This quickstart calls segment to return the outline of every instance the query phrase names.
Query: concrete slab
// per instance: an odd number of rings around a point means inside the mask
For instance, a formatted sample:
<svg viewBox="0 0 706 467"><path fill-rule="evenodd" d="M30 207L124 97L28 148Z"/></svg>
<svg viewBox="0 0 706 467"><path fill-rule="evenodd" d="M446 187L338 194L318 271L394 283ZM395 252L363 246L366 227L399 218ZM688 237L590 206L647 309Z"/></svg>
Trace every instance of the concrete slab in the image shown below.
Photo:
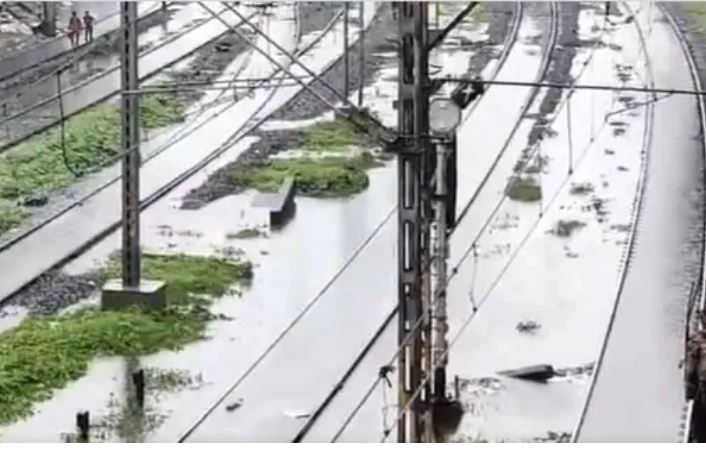
<svg viewBox="0 0 706 467"><path fill-rule="evenodd" d="M112 279L105 284L102 290L101 297L101 308L115 310L136 306L148 309L158 310L166 308L166 284L161 281L142 280L137 287L128 287L124 286L121 279Z"/></svg>

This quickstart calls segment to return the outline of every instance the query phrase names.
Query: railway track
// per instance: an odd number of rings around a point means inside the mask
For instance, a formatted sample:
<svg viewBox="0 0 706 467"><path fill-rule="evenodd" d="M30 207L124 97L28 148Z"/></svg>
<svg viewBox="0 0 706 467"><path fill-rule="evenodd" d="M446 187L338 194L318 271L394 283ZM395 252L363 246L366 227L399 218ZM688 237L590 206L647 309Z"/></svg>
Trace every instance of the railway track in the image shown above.
<svg viewBox="0 0 706 467"><path fill-rule="evenodd" d="M660 4L659 8L665 15L675 35L678 39L683 52L687 60L692 80L696 91L703 92L703 88L694 56L692 52L686 37L668 8ZM689 443L691 439L691 434L694 412L695 401L691 399L686 401L684 408L683 424L680 426L679 441L685 443ZM706 275L704 269L706 265L706 245L704 245L701 259L700 276L697 282L699 286L697 290L698 306L697 310L702 313L706 310ZM700 132L702 143L702 157L706 165L706 110L703 97L698 97L697 102L697 111L699 116ZM685 337L685 343L690 334L689 330L692 325L691 315L687 315ZM692 320L696 322L695 327L700 330L702 321L694 316ZM703 216L704 222L702 230L706 232L706 211ZM706 186L706 178L703 185Z"/></svg>
<svg viewBox="0 0 706 467"><path fill-rule="evenodd" d="M454 233L457 232L470 208L484 188L486 183L505 154L510 143L517 133L523 120L528 113L538 94L539 88L534 88L527 96L522 106L520 114L486 173L470 198L461 209L456 224L450 234L450 241L455 237ZM399 311L396 306L365 347L325 401L317 411L317 419L336 394L341 391L346 382L355 372L371 351L381 337L386 333L392 332L393 320ZM550 18L547 38L536 79L542 81L549 71L552 55L557 45L560 20L557 3L549 2L550 12ZM362 407L361 403L350 415L339 432L332 438L332 442L336 442L345 431L345 427L350 423ZM503 60L493 71L492 80L498 75L510 51L506 44L505 51L502 56ZM368 390L363 397L364 401L369 398L380 380L378 379ZM515 14L515 20L517 24L513 25L513 31L517 30L522 14L521 10ZM300 434L295 441L301 441L312 427L315 422L306 428L306 432ZM472 111L480 104L479 100L471 107ZM464 116L464 122L470 117L470 113ZM390 362L384 361L379 366Z"/></svg>
<svg viewBox="0 0 706 467"><path fill-rule="evenodd" d="M684 336L680 336L680 348L678 357L674 345L677 336L672 332L661 334L649 328L660 322L654 319L666 313L664 308L651 309L645 306L640 315L649 324L643 329L639 328L627 330L626 320L630 322L633 315L629 312L636 306L635 297L636 283L642 283L650 277L637 272L641 265L644 269L647 260L639 261L646 256L650 258L663 252L653 250L641 251L642 257L638 254L640 246L661 239L660 249L676 248L671 239L663 236L655 226L655 207L649 203L645 204L640 200L639 214L633 224L631 235L621 271L620 283L609 325L604 337L600 350L596 368L590 382L589 392L575 430L572 442L593 441L600 436L595 432L607 424L615 421L621 429L613 431L612 436L621 439L646 439L665 442L671 441L688 442L693 405L691 400L683 401L683 378L677 378L679 372L671 370L677 366L676 359L683 357L683 340ZM616 363L616 357L606 359L606 355L611 354L606 349L618 346L627 339L631 343L621 351L633 359L635 366L649 365L655 368L656 373L646 372L642 377L656 379L651 381L652 387L663 387L659 392L652 390L642 397L637 396L634 406L625 408L632 414L636 410L643 410L656 415L637 422L626 414L609 413L616 403L607 404L604 399L601 403L596 403L596 388L602 374L606 372L616 378L616 369L620 370L623 378L630 378L629 372ZM677 48L673 53L682 53L684 61L674 63L674 74L681 77L676 80L684 87L682 76L689 75L688 80L693 88L700 92L702 88L695 61L683 32L679 27L669 7L660 4L659 10L665 19L646 18L651 32L655 29L662 29L660 38L671 41L676 38ZM662 189L656 196L662 198L661 202L666 206L682 198L672 193L682 190L683 183L690 183L691 179L678 182L660 177L662 168L658 163L661 153L672 149L663 143L661 147L657 138L657 152L653 158L649 158L650 153L654 152L652 140L646 152L646 162L653 166L648 174L643 174L644 179L655 180L650 182L652 191ZM702 166L706 153L704 138L706 127L703 98L697 98L695 103L698 117L696 126L699 132L699 143L689 143L688 149L697 147ZM699 289L703 289L704 273L704 250L702 242L698 263L698 271L697 284ZM660 108L660 112L655 114L655 105L651 105L652 120L663 121L656 126L661 128L670 108ZM639 22L635 21L641 42L646 50L645 33ZM620 379L614 381L605 375L602 379L611 382L602 384L609 389L621 383ZM662 286L654 295L655 302L660 303L667 287ZM645 361L644 349L649 346L656 354L653 359ZM688 171L689 158L679 161L683 168L677 166L674 170ZM671 221L677 231L684 220L674 216ZM650 334L648 340L638 338L632 341L630 331L639 335ZM585 429L590 412L596 412L593 417L591 429ZM696 294L701 309L703 309L703 291ZM629 394L616 394L616 400L625 399ZM691 123L684 119L684 125L692 130ZM651 68L649 53L645 52L649 68ZM672 82L663 76L659 76L660 81ZM685 322L688 329L689 314L687 311ZM682 319L681 315L677 313L672 319ZM640 278L631 282L631 274ZM668 270L672 264L666 263L663 267ZM693 180L703 186L704 180ZM673 105L684 107L687 102ZM602 393L605 400L606 390L604 386ZM684 258L691 266L691 258ZM623 303L619 303L623 296L627 296ZM660 22L668 25L655 27ZM644 181L641 192L646 190ZM654 89L653 76L650 85ZM667 206L659 208L663 210L668 210ZM700 214L704 223L703 210ZM673 306L678 306L675 298ZM664 83L660 83L659 87L664 87ZM677 132L675 138L680 139ZM669 222L660 218L661 222ZM651 139L653 132L649 131ZM612 420L606 420L609 415ZM617 352L614 348L612 354ZM669 191L665 191L664 185Z"/></svg>
<svg viewBox="0 0 706 467"><path fill-rule="evenodd" d="M54 107L62 98L64 105L64 121L117 95L121 90L114 85L119 82L119 63L109 68L81 82L62 90L55 90L52 95L0 119L0 127L22 118L40 120L32 113L43 110L49 110L52 116L48 118L44 117L38 125L27 125L27 130L0 141L0 153L5 151L53 127L62 121L61 114L54 115ZM140 53L141 71L149 59L161 56L165 47L173 46L180 41L202 33L199 31L207 31L195 46L189 42L186 52L180 52L155 66L147 67L146 72L141 72L140 81L146 81L168 68L192 55L194 51L212 41L221 34L207 34L209 26L218 24L219 31L222 27L215 18L209 18L204 21L196 23L162 41L154 47ZM218 13L222 15L230 16L229 10L224 7ZM260 16L260 12L253 12L247 18L249 20ZM245 22L237 21L235 27L241 27ZM1 104L7 104L7 99ZM53 75L48 79L54 79Z"/></svg>
<svg viewBox="0 0 706 467"><path fill-rule="evenodd" d="M393 319L400 309L396 307L385 319L382 324L356 357L353 362L338 381L330 392L324 397L322 401L315 409L306 423L290 442L298 443L303 441L330 405L334 399L341 391L385 331L391 324ZM503 45L503 50L491 74L491 80L496 77L504 65L517 39L519 28L523 18L523 6L521 2L515 2L514 7L512 25ZM464 117L464 123L477 107L479 101L475 101L470 108L468 112ZM385 222L389 221L393 217L389 217ZM557 37L553 33L551 37Z"/></svg>
<svg viewBox="0 0 706 467"><path fill-rule="evenodd" d="M228 138L206 157L159 188L142 200L140 207L142 211L161 199L172 190L218 158L231 147L261 125L269 114L260 115L278 90L275 86L268 88L266 98L250 111L246 124L234 131ZM52 270L62 267L106 238L119 227L120 222L117 218L86 241L62 255L46 267L38 274L33 274L25 280L18 281L17 285L5 290L0 298L0 307L30 286L43 275ZM54 223L59 222L75 210L87 204L102 192L120 182L120 177L115 177L92 192L71 204L34 228L0 246L0 257L25 241L30 241ZM144 159L143 165L156 157L162 152L234 107L240 102L230 102L186 132L163 145ZM334 27L341 16L341 12L314 38L307 45L299 47L298 56L303 56L320 42ZM285 74L275 70L262 82L279 82L285 78Z"/></svg>
<svg viewBox="0 0 706 467"><path fill-rule="evenodd" d="M619 283L605 335L600 347L596 363L588 387L586 401L581 410L577 424L572 433L571 442L578 442L585 417L589 407L602 361L606 351L609 337L614 323L618 306L624 287L630 264L631 257L635 244L637 226L639 222L639 215L644 193L646 169L647 165L646 161L649 157L650 145L652 134L652 121L654 117L654 104L649 104L643 137L643 158L640 176L638 180L638 186L633 204L631 226L628 238L620 263ZM633 21L645 59L651 88L655 88L652 68L643 32L638 21ZM627 10L634 14L628 4L623 4Z"/></svg>

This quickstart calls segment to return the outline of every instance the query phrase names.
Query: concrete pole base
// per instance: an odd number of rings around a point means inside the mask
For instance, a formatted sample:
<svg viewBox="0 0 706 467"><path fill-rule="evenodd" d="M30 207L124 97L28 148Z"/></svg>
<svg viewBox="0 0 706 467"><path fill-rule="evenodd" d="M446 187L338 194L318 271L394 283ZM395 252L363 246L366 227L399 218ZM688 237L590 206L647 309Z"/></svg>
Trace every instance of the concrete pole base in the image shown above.
<svg viewBox="0 0 706 467"><path fill-rule="evenodd" d="M102 289L101 298L101 309L119 310L135 306L152 310L163 310L166 306L166 284L161 281L144 280L136 287L128 287L124 286L121 279L114 279L107 282Z"/></svg>

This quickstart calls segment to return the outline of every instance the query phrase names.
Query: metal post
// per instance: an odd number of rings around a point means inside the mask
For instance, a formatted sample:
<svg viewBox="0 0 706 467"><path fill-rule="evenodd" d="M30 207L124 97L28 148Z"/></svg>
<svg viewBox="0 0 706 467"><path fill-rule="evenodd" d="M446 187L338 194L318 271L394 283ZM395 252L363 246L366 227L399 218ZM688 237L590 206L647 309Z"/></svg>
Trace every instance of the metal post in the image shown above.
<svg viewBox="0 0 706 467"><path fill-rule="evenodd" d="M432 304L432 338L433 352L432 357L433 379L433 395L435 401L444 400L446 383L446 357L447 343L446 339L447 325L446 300L445 292L447 279L447 261L448 257L447 230L447 163L452 150L451 145L453 141L445 141L437 145L435 182L436 186L434 201L434 220L432 228L432 252L433 258L431 275L433 280L432 285L432 296L434 300Z"/></svg>
<svg viewBox="0 0 706 467"><path fill-rule="evenodd" d="M363 94L365 75L365 32L364 9L365 1L360 1L359 20L360 25L359 42L359 78L358 101L358 107L363 108Z"/></svg>
<svg viewBox="0 0 706 467"><path fill-rule="evenodd" d="M42 2L43 12L43 19L41 27L43 28L44 34L51 37L56 36L56 16L57 2Z"/></svg>
<svg viewBox="0 0 706 467"><path fill-rule="evenodd" d="M138 69L137 2L121 2L121 28L122 32L121 63L121 86L123 93L121 99L122 132L121 147L124 154L122 162L122 273L123 285L129 287L136 287L140 284L139 205L139 170L140 166L139 139L139 120Z"/></svg>
<svg viewBox="0 0 706 467"><path fill-rule="evenodd" d="M400 41L398 107L398 130L402 137L398 169L398 292L399 308L398 343L402 348L399 357L398 407L402 412L409 403L412 409L400 413L400 422L398 426L398 442L417 442L421 440L423 432L420 413L423 406L418 400L411 402L411 397L418 388L422 380L422 333L419 324L423 312L422 293L422 267L420 251L424 226L422 220L423 160L427 152L426 138L429 133L428 116L429 95L428 91L427 28L427 5L423 2L400 2L398 14L398 24Z"/></svg>
<svg viewBox="0 0 706 467"><path fill-rule="evenodd" d="M344 2L344 9L343 34L344 35L343 44L344 77L344 90L343 94L347 100L349 93L349 58L348 56L349 42L348 38L349 34L349 2Z"/></svg>

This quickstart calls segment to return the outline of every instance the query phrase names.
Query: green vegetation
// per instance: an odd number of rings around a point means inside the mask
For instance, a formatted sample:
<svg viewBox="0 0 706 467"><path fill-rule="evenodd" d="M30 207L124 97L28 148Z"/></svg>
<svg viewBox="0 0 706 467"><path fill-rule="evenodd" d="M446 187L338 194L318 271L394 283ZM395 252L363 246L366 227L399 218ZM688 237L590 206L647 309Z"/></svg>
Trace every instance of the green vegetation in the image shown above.
<svg viewBox="0 0 706 467"><path fill-rule="evenodd" d="M318 197L342 197L356 194L367 188L369 180L365 170L382 165L368 153L353 157L335 157L276 159L260 165L255 165L239 168L231 173L231 179L235 184L248 188L255 188L264 192L273 192L278 190L286 176L291 176L295 178L297 192L305 196Z"/></svg>
<svg viewBox="0 0 706 467"><path fill-rule="evenodd" d="M516 201L533 202L541 200L542 196L541 187L533 177L525 177L517 176L511 178L506 188L506 193L509 198Z"/></svg>
<svg viewBox="0 0 706 467"><path fill-rule="evenodd" d="M161 280L167 282L167 300L170 305L182 305L192 303L194 296L210 296L219 297L225 295L234 283L249 281L253 275L251 263L236 259L227 260L218 258L181 255L170 256L147 254L142 254L142 274L147 279ZM120 276L121 263L116 257L108 263L102 272L103 279Z"/></svg>
<svg viewBox="0 0 706 467"><path fill-rule="evenodd" d="M26 211L16 204L0 199L0 234L8 231L20 225L27 215Z"/></svg>
<svg viewBox="0 0 706 467"><path fill-rule="evenodd" d="M464 22L477 23L487 22L489 19L489 10L487 5L483 2L479 2L471 11L467 17L463 20ZM467 7L467 3L445 1L437 3L440 15L447 16L455 16ZM435 18L435 12L433 8L430 8L430 17Z"/></svg>
<svg viewBox="0 0 706 467"><path fill-rule="evenodd" d="M157 368L145 368L145 390L152 392L175 392L195 385L199 385L203 382L201 375L192 376L190 372L185 370L168 369L168 370Z"/></svg>
<svg viewBox="0 0 706 467"><path fill-rule="evenodd" d="M180 256L164 257L145 255L143 266L145 277L167 281L169 308L163 311L141 310L102 311L93 307L87 307L75 313L58 316L28 318L15 328L0 334L0 425L13 422L31 414L34 404L50 398L54 391L77 379L86 373L89 364L94 358L104 356L135 356L148 354L163 350L174 350L204 337L207 322L215 318L203 306L204 298L219 297L227 293L235 283L247 281L252 275L252 265L244 260L225 261L221 259ZM171 376L160 378L159 386L179 385ZM113 275L116 264L111 262L104 271L105 277Z"/></svg>
<svg viewBox="0 0 706 467"><path fill-rule="evenodd" d="M563 220L559 220L556 225L552 232L556 235L560 237L569 237L577 230L585 227L586 223L576 220L569 220L567 221Z"/></svg>
<svg viewBox="0 0 706 467"><path fill-rule="evenodd" d="M695 30L701 33L706 33L706 4L702 2L684 2L681 6L692 19L694 24L693 25Z"/></svg>
<svg viewBox="0 0 706 467"><path fill-rule="evenodd" d="M244 239L255 238L260 237L264 233L256 228L246 228L235 232L230 232L226 234L226 239Z"/></svg>
<svg viewBox="0 0 706 467"><path fill-rule="evenodd" d="M60 128L55 127L34 138L7 151L0 160L0 198L17 203L34 194L67 186L75 177L72 170L79 174L84 174L92 170L104 167L114 162L119 153L120 139L120 129L119 106L114 104L103 104L81 113L67 120L65 132L68 168L64 162L62 150ZM151 94L141 98L141 110L140 121L143 129L153 129L183 121L186 103L171 96ZM0 224L0 235L19 222L16 221L12 224L6 223Z"/></svg>
<svg viewBox="0 0 706 467"><path fill-rule="evenodd" d="M335 150L352 145L362 145L365 141L364 139L365 133L362 129L348 120L342 119L331 121L319 122L298 131L299 135L299 146L308 150Z"/></svg>

